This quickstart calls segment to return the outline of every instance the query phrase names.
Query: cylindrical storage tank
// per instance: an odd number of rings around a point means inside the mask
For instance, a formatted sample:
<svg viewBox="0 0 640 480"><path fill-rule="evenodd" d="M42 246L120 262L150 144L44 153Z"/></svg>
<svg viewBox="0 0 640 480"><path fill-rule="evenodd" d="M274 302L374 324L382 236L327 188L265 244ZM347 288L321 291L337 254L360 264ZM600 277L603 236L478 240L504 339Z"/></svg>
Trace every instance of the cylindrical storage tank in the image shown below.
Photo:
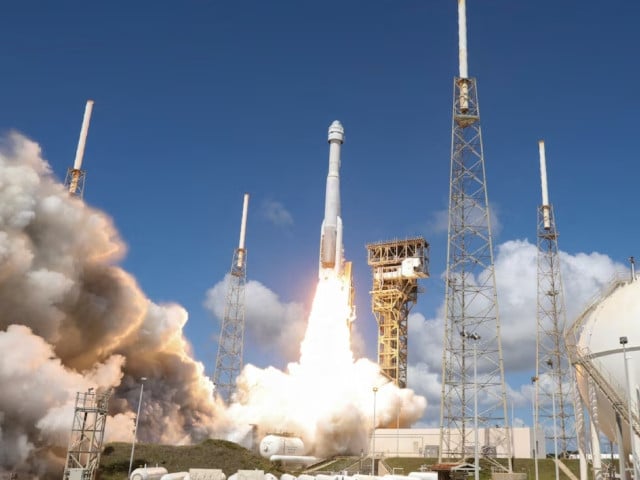
<svg viewBox="0 0 640 480"><path fill-rule="evenodd" d="M162 476L168 473L167 469L163 467L141 467L143 468L138 468L132 471L130 478L130 480L160 480Z"/></svg>
<svg viewBox="0 0 640 480"><path fill-rule="evenodd" d="M584 358L586 363L595 369L622 401L626 413L629 395L621 337L626 337L628 342L625 346L627 353L633 416L638 414L637 401L637 387L640 383L640 313L640 281L624 283L614 289L605 297L591 306L578 320L582 324L575 329L579 332L576 348L578 359ZM612 404L600 389L596 389L597 414L600 430L612 442L617 443L616 426L616 415ZM579 392L584 404L589 408L588 369L579 363L575 366ZM621 418L621 427L625 452L629 452L629 424Z"/></svg>
<svg viewBox="0 0 640 480"><path fill-rule="evenodd" d="M278 478L274 475L270 473L266 472L268 473L265 473L264 478L266 480L278 480Z"/></svg>
<svg viewBox="0 0 640 480"><path fill-rule="evenodd" d="M159 479L161 480L185 480L188 475L188 472L177 472L173 473L168 473L164 475Z"/></svg>
<svg viewBox="0 0 640 480"><path fill-rule="evenodd" d="M301 438L295 437L290 437L270 434L264 437L260 443L260 454L267 459L274 455L304 455L304 444Z"/></svg>
<svg viewBox="0 0 640 480"><path fill-rule="evenodd" d="M297 480L297 477L293 475L286 473L285 473L280 476L280 480Z"/></svg>

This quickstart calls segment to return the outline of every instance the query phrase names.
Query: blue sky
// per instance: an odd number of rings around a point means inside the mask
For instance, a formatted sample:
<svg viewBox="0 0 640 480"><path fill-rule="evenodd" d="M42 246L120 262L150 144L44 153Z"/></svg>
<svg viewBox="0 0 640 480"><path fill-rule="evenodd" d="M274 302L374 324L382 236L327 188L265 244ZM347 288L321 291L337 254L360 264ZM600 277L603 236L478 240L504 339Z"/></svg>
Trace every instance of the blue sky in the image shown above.
<svg viewBox="0 0 640 480"><path fill-rule="evenodd" d="M441 276L446 264L446 232L440 220L448 205L452 80L457 73L457 12L454 0L314 2L277 1L197 2L14 2L4 7L0 22L0 131L18 130L39 143L54 172L62 179L73 161L85 100L96 100L83 167L87 170L85 201L109 213L129 248L123 266L135 276L150 300L183 304L191 316L185 330L197 356L211 373L215 360L218 323L204 304L207 291L223 279L237 245L243 193L251 193L247 239L248 277L276 294L281 305L309 304L315 284L328 159L327 126L337 118L346 130L341 173L346 257L354 262L358 313L357 327L367 356L375 359L375 326L368 295L371 282L364 244L370 242L423 234L431 244L431 278L425 282L413 322L416 335L409 341L413 366L434 364L441 335L436 318L444 296ZM478 80L489 197L499 223L493 239L504 263L503 277L523 281L533 256L525 240L535 245L536 209L540 201L537 140L546 140L550 196L568 266L564 280L576 300L567 309L575 314L615 268L633 254L638 231L635 209L638 173L635 123L639 102L634 82L639 73L635 33L640 6L633 2L468 0L469 70ZM280 351L258 346L262 341L248 332L247 363L285 365ZM505 358L514 391L531 376L524 359ZM517 311L518 301L505 301L508 326L536 313ZM408 384L421 392L436 391L420 383L435 371L426 369Z"/></svg>

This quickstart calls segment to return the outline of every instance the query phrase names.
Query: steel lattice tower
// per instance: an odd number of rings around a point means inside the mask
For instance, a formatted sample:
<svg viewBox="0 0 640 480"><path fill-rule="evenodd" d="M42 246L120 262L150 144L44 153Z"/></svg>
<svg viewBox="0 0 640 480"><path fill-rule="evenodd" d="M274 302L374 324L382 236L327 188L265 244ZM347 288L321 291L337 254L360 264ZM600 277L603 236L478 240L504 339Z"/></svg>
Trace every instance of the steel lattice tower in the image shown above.
<svg viewBox="0 0 640 480"><path fill-rule="evenodd" d="M418 279L428 277L428 253L429 245L424 238L413 238L405 240L375 243L366 245L368 253L368 263L372 268L373 279L372 298L372 309L378 323L378 364L382 373L402 389L407 387L408 328L408 318L410 310L417 301L419 292Z"/></svg>
<svg viewBox="0 0 640 480"><path fill-rule="evenodd" d="M82 168L82 164L90 120L94 101L89 99L86 103L82 125L73 168L68 169L65 181L65 187L71 196L82 198L83 196L86 173Z"/></svg>
<svg viewBox="0 0 640 480"><path fill-rule="evenodd" d="M243 353L245 309L246 263L245 234L249 195L245 193L244 198L239 247L234 252L230 271L227 277L227 288L225 309L220 332L214 377L214 384L218 395L228 404L231 400L232 394L235 389L235 382L243 367Z"/></svg>
<svg viewBox="0 0 640 480"><path fill-rule="evenodd" d="M509 460L507 470L511 471L511 441L508 423L506 395L495 276L490 214L486 184L481 127L476 81L467 75L466 20L465 0L458 0L460 53L460 76L454 79L447 266L446 276L445 325L442 370L441 423L439 458L460 459L473 455L476 447L476 425L483 430L483 438L479 438L477 448L484 458L495 456L495 452L505 452ZM477 413L474 405L477 393L479 399ZM474 379L474 366L477 366L478 376Z"/></svg>
<svg viewBox="0 0 640 480"><path fill-rule="evenodd" d="M85 393L77 393L74 415L63 476L63 480L93 480L100 462L109 401L111 389L104 393L95 393L92 389Z"/></svg>
<svg viewBox="0 0 640 480"><path fill-rule="evenodd" d="M536 365L536 416L544 431L546 442L557 441L559 457L565 457L568 451L577 449L576 441L574 412L571 387L573 382L569 357L564 341L565 311L558 247L558 235L552 206L548 200L546 165L544 143L541 139L539 143L542 192L542 204L538 209L537 236L538 257L537 264L537 332Z"/></svg>

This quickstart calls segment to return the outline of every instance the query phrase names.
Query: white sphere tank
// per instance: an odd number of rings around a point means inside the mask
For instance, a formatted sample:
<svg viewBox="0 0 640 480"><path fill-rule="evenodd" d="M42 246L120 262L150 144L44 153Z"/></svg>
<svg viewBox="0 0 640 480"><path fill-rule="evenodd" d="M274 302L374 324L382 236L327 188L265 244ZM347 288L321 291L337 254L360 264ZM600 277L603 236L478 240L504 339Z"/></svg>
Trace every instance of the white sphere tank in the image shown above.
<svg viewBox="0 0 640 480"><path fill-rule="evenodd" d="M269 458L274 455L287 455L298 456L304 454L304 444L301 438L270 434L265 436L260 443L260 453L262 457Z"/></svg>
<svg viewBox="0 0 640 480"><path fill-rule="evenodd" d="M637 415L637 387L640 383L640 281L636 280L617 287L608 295L596 303L578 320L581 324L577 347L579 357L590 357L591 363L621 397L626 411L628 395L623 350L620 338L627 337L628 342L626 346L630 381L633 414ZM617 443L616 430L616 415L610 402L601 391L597 389L596 400L598 411L599 428L612 442ZM589 407L588 375L583 366L579 366L576 370L579 392L584 404ZM622 421L623 442L625 450L629 452L629 426L627 422Z"/></svg>

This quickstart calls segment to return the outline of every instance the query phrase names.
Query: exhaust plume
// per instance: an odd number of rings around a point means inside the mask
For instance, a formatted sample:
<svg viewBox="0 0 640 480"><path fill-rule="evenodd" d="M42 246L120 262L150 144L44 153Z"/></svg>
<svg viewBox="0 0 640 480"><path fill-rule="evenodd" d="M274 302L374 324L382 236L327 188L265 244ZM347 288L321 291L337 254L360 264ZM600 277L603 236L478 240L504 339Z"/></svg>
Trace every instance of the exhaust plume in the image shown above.
<svg viewBox="0 0 640 480"><path fill-rule="evenodd" d="M147 377L138 431L140 442L188 443L210 437L214 431L214 418L218 409L212 399L213 386L204 373L203 365L193 360L188 343L182 333L188 313L176 304L157 305L146 298L133 277L116 265L126 252L109 216L72 197L54 177L37 144L17 133L11 133L0 143L0 312L0 385L0 469L40 478L59 478L64 464L76 393L90 388L114 390L106 427L106 440L131 441L134 414L142 376Z"/></svg>

